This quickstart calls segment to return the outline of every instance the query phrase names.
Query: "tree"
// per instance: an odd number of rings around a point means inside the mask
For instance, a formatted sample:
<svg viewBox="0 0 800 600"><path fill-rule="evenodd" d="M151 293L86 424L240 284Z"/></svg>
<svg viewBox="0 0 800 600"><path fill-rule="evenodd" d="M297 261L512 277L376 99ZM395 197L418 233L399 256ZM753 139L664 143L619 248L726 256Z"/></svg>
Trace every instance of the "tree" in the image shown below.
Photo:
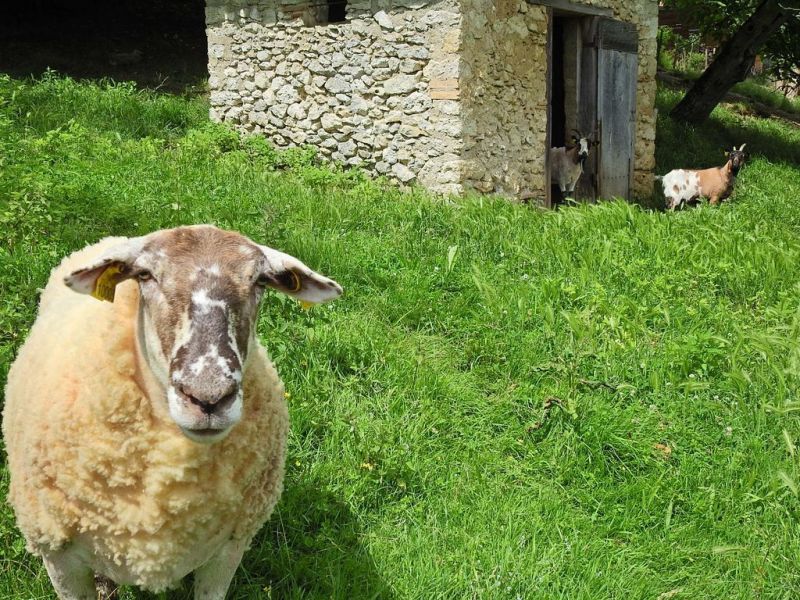
<svg viewBox="0 0 800 600"><path fill-rule="evenodd" d="M788 5L798 3L790 0L735 0L723 3L716 0L673 0L672 4L684 9L693 8L692 14L706 35L712 32L718 36L727 34L727 40L722 46L715 59L670 114L677 119L693 123L703 122L732 86L737 82L744 80L751 70L758 52L763 48L773 65L773 74L780 76L780 71L785 71L784 75L798 77L794 72L800 60L800 28L797 21L796 8ZM735 10L741 11L732 15Z"/></svg>

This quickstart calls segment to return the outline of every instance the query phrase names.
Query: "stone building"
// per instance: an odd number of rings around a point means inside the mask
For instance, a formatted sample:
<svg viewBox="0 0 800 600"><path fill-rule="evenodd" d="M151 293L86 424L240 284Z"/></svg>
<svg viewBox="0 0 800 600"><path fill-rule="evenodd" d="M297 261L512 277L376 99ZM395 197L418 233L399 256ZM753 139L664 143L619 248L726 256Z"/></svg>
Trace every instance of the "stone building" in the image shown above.
<svg viewBox="0 0 800 600"><path fill-rule="evenodd" d="M654 159L657 0L206 0L212 118L231 123L248 132L263 133L279 147L313 144L327 158L382 174L403 183L416 182L438 193L460 193L470 190L536 198L547 206L551 200L547 154L550 145L562 145L572 128L594 133L602 142L588 163L579 190L584 198L651 194Z"/></svg>

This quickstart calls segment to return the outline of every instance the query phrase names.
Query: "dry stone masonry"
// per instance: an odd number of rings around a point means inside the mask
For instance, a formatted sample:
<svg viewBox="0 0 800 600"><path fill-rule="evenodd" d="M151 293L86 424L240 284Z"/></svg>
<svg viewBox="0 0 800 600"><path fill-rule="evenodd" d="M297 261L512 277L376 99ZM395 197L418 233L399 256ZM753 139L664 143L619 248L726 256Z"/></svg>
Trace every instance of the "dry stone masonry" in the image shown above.
<svg viewBox="0 0 800 600"><path fill-rule="evenodd" d="M264 135L279 147L313 145L329 160L364 168L405 184L416 182L436 192L457 194L470 190L517 195L524 192L545 195L544 160L547 123L546 51L548 19L547 8L519 0L348 0L345 21L328 23L329 10L324 0L206 0L212 118L230 123L245 131ZM653 0L588 0L584 3L613 9L616 18L637 24L640 36L640 51L635 168L636 191L649 194L654 150L655 46L658 4Z"/></svg>

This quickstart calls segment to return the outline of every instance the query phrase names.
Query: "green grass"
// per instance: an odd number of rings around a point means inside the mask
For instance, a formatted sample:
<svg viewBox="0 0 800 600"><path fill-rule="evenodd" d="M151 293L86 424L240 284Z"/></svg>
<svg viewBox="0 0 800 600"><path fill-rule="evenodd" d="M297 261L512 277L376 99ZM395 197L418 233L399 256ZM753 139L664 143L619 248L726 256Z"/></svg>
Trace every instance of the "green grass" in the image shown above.
<svg viewBox="0 0 800 600"><path fill-rule="evenodd" d="M796 98L792 99L777 91L754 81L747 80L739 83L733 86L732 91L743 95L767 105L776 108L789 112L800 113L800 99Z"/></svg>
<svg viewBox="0 0 800 600"><path fill-rule="evenodd" d="M290 391L292 426L284 497L237 574L230 598L626 598L777 598L800 597L800 468L796 446L800 441L800 346L800 129L719 110L703 128L678 127L665 116L676 96L659 94L658 169L722 164L721 147L747 142L751 156L729 204L668 214L617 202L545 212L486 197L441 201L418 191L403 193L358 174L314 166L309 152L275 153L269 146L206 123L203 101L146 95L126 87L79 84L51 77L41 83L0 82L0 382L35 315L37 291L61 256L106 234L132 235L185 223L214 222L291 253L342 283L347 293L340 301L306 312L276 294L266 300L258 328ZM26 554L7 505L0 510L0 598L53 598L41 562ZM168 598L189 598L189 583Z"/></svg>

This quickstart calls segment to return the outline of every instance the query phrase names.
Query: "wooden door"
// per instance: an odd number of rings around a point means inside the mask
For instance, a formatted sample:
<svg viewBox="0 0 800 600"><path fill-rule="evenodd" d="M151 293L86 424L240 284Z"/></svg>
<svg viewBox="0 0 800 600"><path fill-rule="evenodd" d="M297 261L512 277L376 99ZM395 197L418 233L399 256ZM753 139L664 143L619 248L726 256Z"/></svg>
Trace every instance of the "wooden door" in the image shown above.
<svg viewBox="0 0 800 600"><path fill-rule="evenodd" d="M636 111L636 91L638 71L638 35L634 25L609 19L601 19L597 31L598 46L597 55L597 121L600 144L597 149L598 163L598 195L603 198L621 197L630 200L633 185Z"/></svg>

